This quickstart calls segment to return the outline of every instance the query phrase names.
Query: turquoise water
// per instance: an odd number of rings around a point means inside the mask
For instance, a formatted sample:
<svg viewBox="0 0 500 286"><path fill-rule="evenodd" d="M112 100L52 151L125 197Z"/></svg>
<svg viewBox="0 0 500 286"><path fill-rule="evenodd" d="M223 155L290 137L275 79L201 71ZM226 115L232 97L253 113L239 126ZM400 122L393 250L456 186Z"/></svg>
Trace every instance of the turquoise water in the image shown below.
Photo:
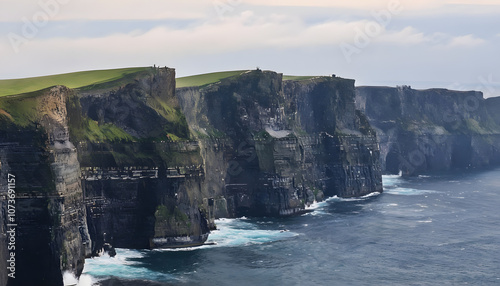
<svg viewBox="0 0 500 286"><path fill-rule="evenodd" d="M404 179L398 176L384 176L384 193L353 199L332 198L314 205L311 212L301 216L286 218L252 218L224 219L217 222L219 230L212 233L208 239L218 244L195 248L172 250L136 250L118 249L116 258L102 257L86 260L83 280L96 284L109 285L118 281L126 285L437 285L500 285L500 169L473 173L424 177Z"/></svg>

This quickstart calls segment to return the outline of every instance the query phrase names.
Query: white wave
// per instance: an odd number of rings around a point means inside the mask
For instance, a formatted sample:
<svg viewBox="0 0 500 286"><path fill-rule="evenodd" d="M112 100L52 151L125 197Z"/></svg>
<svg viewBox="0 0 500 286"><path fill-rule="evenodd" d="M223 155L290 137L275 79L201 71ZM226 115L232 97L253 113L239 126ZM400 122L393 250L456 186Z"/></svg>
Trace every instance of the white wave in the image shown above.
<svg viewBox="0 0 500 286"><path fill-rule="evenodd" d="M368 198L380 195L382 193L378 192L373 192L364 196L358 197L344 198L336 196L334 196L330 198L326 201L332 201L348 202L357 201L363 201L367 199Z"/></svg>
<svg viewBox="0 0 500 286"><path fill-rule="evenodd" d="M63 285L66 286L92 286L94 282L91 276L84 274L81 275L79 279L77 279L73 273L66 270L63 274Z"/></svg>
<svg viewBox="0 0 500 286"><path fill-rule="evenodd" d="M307 210L314 210L322 208L328 205L328 199L320 202L313 201L315 202L305 208Z"/></svg>
<svg viewBox="0 0 500 286"><path fill-rule="evenodd" d="M363 196L359 197L345 198L341 198L337 196L330 197L325 200L321 202L312 204L310 207L306 208L308 210L314 210L311 212L309 212L302 215L303 216L309 216L328 215L332 215L325 210L327 206L328 206L330 202L344 202L363 201L371 197L377 196L381 194L380 192L373 192Z"/></svg>
<svg viewBox="0 0 500 286"><path fill-rule="evenodd" d="M429 190L422 190L410 188L395 187L397 188L387 189L384 192L384 193L394 195L406 195L410 196L413 195L422 195L432 193L437 193L437 191Z"/></svg>
<svg viewBox="0 0 500 286"><path fill-rule="evenodd" d="M382 181L384 188L386 187L390 187L397 186L397 184L399 184L403 182L403 178L399 175L382 175Z"/></svg>
<svg viewBox="0 0 500 286"><path fill-rule="evenodd" d="M106 278L107 277L114 276L126 279L142 279L164 281L180 281L172 275L153 271L145 267L142 267L140 261L135 261L132 259L138 259L143 258L147 251L143 250L139 250L123 249L117 248L115 257L104 256L86 259L83 273L91 276L98 281Z"/></svg>
<svg viewBox="0 0 500 286"><path fill-rule="evenodd" d="M325 215L329 215L329 213L325 211L325 209L329 204L329 202L333 201L338 197L334 196L336 197L330 197L320 202L315 202L309 206L306 207L306 211L307 210L311 211L301 215L304 216L312 216Z"/></svg>
<svg viewBox="0 0 500 286"><path fill-rule="evenodd" d="M259 229L258 225L250 222L249 223L247 218L240 218L238 219L220 219L216 220L216 223L218 230L212 231L207 242L208 244L197 247L166 249L156 249L153 251L191 251L203 249L225 247L233 247L267 243L287 239L298 235L299 234L284 229L284 226L280 226L280 229L272 230L267 230Z"/></svg>
<svg viewBox="0 0 500 286"><path fill-rule="evenodd" d="M382 193L378 192L373 192L371 193L361 197L362 198L367 198L380 195Z"/></svg>

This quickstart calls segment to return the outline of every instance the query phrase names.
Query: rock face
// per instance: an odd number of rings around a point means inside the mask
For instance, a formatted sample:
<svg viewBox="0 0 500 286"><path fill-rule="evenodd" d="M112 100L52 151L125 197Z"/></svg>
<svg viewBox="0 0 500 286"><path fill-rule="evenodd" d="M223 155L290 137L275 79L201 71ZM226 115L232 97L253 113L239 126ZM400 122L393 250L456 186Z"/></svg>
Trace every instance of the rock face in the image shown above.
<svg viewBox="0 0 500 286"><path fill-rule="evenodd" d="M216 211L230 215L263 215L270 216L287 215L303 211L305 206L316 199L320 200L325 195L347 197L364 195L382 190L378 148L374 132L363 115L354 108L354 81L337 78L324 77L301 82L291 81L283 82L281 74L256 70L208 86L197 88L182 88L177 90L177 95L191 130L202 142L206 176L204 187L216 195Z"/></svg>
<svg viewBox="0 0 500 286"><path fill-rule="evenodd" d="M132 248L148 248L199 245L206 241L210 228L214 228L213 224L209 226L207 219L212 214L211 209L201 190L201 186L204 176L199 145L197 141L188 141L189 131L175 96L175 70L166 68L155 69L126 85L112 89L101 89L80 92L74 100L73 113L81 116L73 116L71 124L72 135L77 138L83 134L88 134L87 124L92 122L110 131L103 130L102 140L89 137L80 139L77 147L83 174L84 195L88 213L89 231L93 241L93 253L97 254L106 242L115 247ZM186 139L175 143L174 138Z"/></svg>
<svg viewBox="0 0 500 286"><path fill-rule="evenodd" d="M417 91L409 88L361 87L354 91L354 81L335 77L319 77L297 81L283 81L282 75L274 72L250 71L204 86L175 89L175 70L167 68L152 68L115 81L72 90L60 86L29 94L0 98L0 229L0 267L7 268L9 256L9 174L15 175L16 279L10 279L5 271L0 272L0 285L62 285L62 273L68 271L79 277L83 268L84 258L107 249L112 256L113 247L132 248L184 247L203 244L215 225L215 218L242 216L285 216L303 212L307 205L326 196L353 197L382 191L381 172L413 174L500 164L500 118L497 114L499 99L484 100L479 92L458 92L439 89Z"/></svg>
<svg viewBox="0 0 500 286"><path fill-rule="evenodd" d="M2 196L7 193L5 181L9 174L15 175L15 207L16 239L15 243L16 271L15 279L9 278L8 285L62 285L62 272L69 271L78 276L82 271L86 254L90 254L90 237L87 231L86 216L80 178L80 168L75 148L69 140L66 107L66 100L70 92L66 87L54 87L36 98L34 124L24 127L14 125L2 118L0 141L2 147L0 152L2 189ZM5 197L2 201L3 213L7 213ZM28 104L29 98L25 98L21 104Z"/></svg>
<svg viewBox="0 0 500 286"><path fill-rule="evenodd" d="M363 114L354 108L354 81L332 77L322 77L301 81L283 81L282 75L272 72L252 71L202 87L175 89L175 70L167 68L152 68L119 80L73 90L60 86L29 94L0 98L0 179L2 234L0 248L0 267L7 267L6 262L10 254L7 248L8 174L16 175L16 279L9 280L4 270L0 275L0 285L62 285L62 273L68 271L79 277L83 268L84 258L109 249L112 256L113 247L140 248L183 247L203 244L215 225L215 218L246 215L259 216L285 216L303 212L307 205L326 196L352 197L382 191L379 152L375 133Z"/></svg>
<svg viewBox="0 0 500 286"><path fill-rule="evenodd" d="M414 175L426 173L498 165L500 161L500 121L497 117L498 111L495 106L496 99L483 99L482 93L474 91L466 92L441 89L417 90L405 86L397 88L381 87L356 87L356 106L363 111L376 131L380 146L382 167L385 172L395 174L401 171L406 175Z"/></svg>

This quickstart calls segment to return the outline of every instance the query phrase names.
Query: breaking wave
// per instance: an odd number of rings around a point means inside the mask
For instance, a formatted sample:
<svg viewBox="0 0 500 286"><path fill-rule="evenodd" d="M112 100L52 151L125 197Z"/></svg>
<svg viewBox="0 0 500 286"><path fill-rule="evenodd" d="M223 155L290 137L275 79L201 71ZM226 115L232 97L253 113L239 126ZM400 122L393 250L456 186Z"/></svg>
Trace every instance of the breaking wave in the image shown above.
<svg viewBox="0 0 500 286"><path fill-rule="evenodd" d="M152 252L197 251L210 248L231 247L236 247L267 243L288 239L300 235L285 229L259 229L259 225L246 218L241 218L237 219L222 219L216 220L217 230L212 232L209 237L209 244L197 247L170 249L139 250L123 249L117 248L115 257L105 256L87 259L85 263L84 274L92 276L94 283L108 278L112 276L119 277L123 279L143 279L159 281L182 282L181 278L173 275L150 270L140 261Z"/></svg>

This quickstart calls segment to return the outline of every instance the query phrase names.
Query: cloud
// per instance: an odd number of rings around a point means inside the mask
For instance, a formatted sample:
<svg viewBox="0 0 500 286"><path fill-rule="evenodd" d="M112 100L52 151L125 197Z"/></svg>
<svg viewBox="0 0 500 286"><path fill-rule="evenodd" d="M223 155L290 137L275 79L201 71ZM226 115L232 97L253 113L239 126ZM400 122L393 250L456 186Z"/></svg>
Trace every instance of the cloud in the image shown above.
<svg viewBox="0 0 500 286"><path fill-rule="evenodd" d="M475 47L487 43L487 41L471 34L456 36L448 34L436 32L435 33L427 34L423 33L412 27L406 27L399 31L390 31L380 37L380 42L385 42L390 43L407 45L424 44L434 47L450 49L461 47Z"/></svg>
<svg viewBox="0 0 500 286"><path fill-rule="evenodd" d="M51 61L57 61L62 58L69 59L74 55L91 58L115 58L115 59L132 57L136 54L162 55L180 57L220 54L238 52L255 49L283 49L325 46L331 46L336 47L345 42L352 43L356 41L357 33L365 31L370 27L379 26L379 31L374 35L370 36L369 42L397 45L408 45L425 44L447 48L464 47L473 47L485 43L485 41L472 35L458 36L453 36L445 34L426 34L410 26L397 30L388 30L374 21L328 21L311 25L304 22L300 17L277 14L273 14L265 16L257 15L250 11L243 11L242 13L228 17L223 21L207 21L202 24L179 28L174 28L166 26L158 26L146 31L136 30L126 33L116 33L99 37L82 37L78 38L68 37L29 40L23 45L19 47L20 53L16 54L5 44L0 47L4 55L12 55L9 60L16 59L23 63L28 58L32 57L33 62L37 62L40 55Z"/></svg>
<svg viewBox="0 0 500 286"><path fill-rule="evenodd" d="M195 72L217 69L217 65L232 68L240 68L243 62L261 61L261 66L273 61L278 70L285 65L301 70L310 63L312 74L321 66L328 66L327 71L333 66L343 71L352 70L352 77L357 77L362 68L372 72L378 64L369 67L371 60L387 57L387 65L396 65L396 70L401 68L395 63L391 63L396 54L404 55L410 52L414 54L416 70L421 61L442 58L447 55L469 53L468 48L491 48L495 41L489 43L477 35L486 36L477 33L464 35L452 29L439 33L420 24L427 19L416 17L407 23L405 10L372 36L367 47L353 63L345 63L340 46L344 42L354 44L357 31L364 31L369 27L375 27L377 21L369 11L363 12L364 16L310 19L310 13L320 10L331 11L327 9L316 8L305 14L302 9L268 8L263 12L248 4L259 0L244 0L222 18L217 17L212 0L198 1L199 6L193 5L193 0L185 0L186 6L179 4L178 17L201 17L184 25L172 25L164 21L152 21L143 26L133 25L123 29L110 28L104 33L86 33L87 36L69 34L73 31L64 26L65 22L41 29L40 34L21 46L19 54L15 54L6 37L0 38L1 63L4 68L0 72L0 78L22 77L82 70L158 64L166 64L180 69L190 65ZM153 0L143 1L144 6L134 5L134 0L124 0L120 11L112 12L114 8L106 1L86 0L98 6L85 8L80 0L69 0L67 8L63 7L56 19L109 19L105 13L113 19L160 19L177 11L167 9L173 1L163 0L159 4ZM336 5L353 6L346 1L327 1ZM48 30L56 26L62 29L57 33ZM331 5L319 0L315 4ZM375 2L386 5L389 0ZM292 0L291 4L306 4ZM90 27L95 27L101 22L97 21ZM31 10L36 10L37 5L31 5ZM238 0L226 0L236 4ZM26 0L15 0L25 4ZM152 7L163 7L156 11ZM92 15L93 8L98 10Z"/></svg>
<svg viewBox="0 0 500 286"><path fill-rule="evenodd" d="M144 53L158 53L162 52L181 56L232 52L260 48L285 48L337 44L352 38L353 28L357 26L362 26L365 21L353 22L333 21L311 25L307 25L299 18L276 14L265 16L256 16L252 11L245 11L241 13L227 18L223 21L207 21L202 24L183 28L175 28L164 26L158 26L147 31L134 30L129 33L117 33L100 37L72 38L59 38L39 39L35 38L20 46L20 55L40 54L36 51L48 51L61 49L63 53L68 50L79 50L83 53L98 51L105 54L135 53L140 50Z"/></svg>
<svg viewBox="0 0 500 286"><path fill-rule="evenodd" d="M481 45L487 42L484 39L478 38L471 34L468 35L460 36L452 38L449 42L447 46L450 47L473 47Z"/></svg>
<svg viewBox="0 0 500 286"><path fill-rule="evenodd" d="M399 31L390 31L381 36L379 41L382 42L401 45L412 45L426 43L430 41L430 37L419 31L415 27L408 26Z"/></svg>
<svg viewBox="0 0 500 286"><path fill-rule="evenodd" d="M332 0L318 0L314 1L300 0L241 0L242 2L253 5L268 6L289 6L312 7L330 7L365 10L387 8L392 5L400 5L407 9L424 9L435 8L444 5L448 1L438 0L422 0L418 1L408 0L362 0L354 1Z"/></svg>
<svg viewBox="0 0 500 286"><path fill-rule="evenodd" d="M448 1L449 4L466 5L485 5L500 6L500 3L497 1L499 0L452 0Z"/></svg>
<svg viewBox="0 0 500 286"><path fill-rule="evenodd" d="M144 20L167 19L193 19L206 17L207 13L212 12L213 6L210 1L184 0L180 1L166 0L127 0L113 1L91 0L41 0L37 1L27 0L2 0L3 7L0 11L0 22L22 22L23 17L32 20L37 14L44 13L49 15L51 21L82 20Z"/></svg>
<svg viewBox="0 0 500 286"><path fill-rule="evenodd" d="M0 22L22 22L23 17L30 20L38 13L50 10L55 12L50 14L50 20L55 21L82 20L131 20L184 19L208 19L217 17L217 7L228 7L232 11L239 9L248 9L258 7L266 7L270 10L272 6L279 7L299 7L359 10L365 12L391 9L391 7L401 8L404 12L425 11L432 13L439 11L443 12L447 10L449 5L493 5L500 6L497 0L418 0L361 0L355 1L333 0L317 0L313 1L305 0L202 0L127 0L113 1L91 0L2 0L2 8L0 12ZM468 8L460 10L466 13L475 11Z"/></svg>
<svg viewBox="0 0 500 286"><path fill-rule="evenodd" d="M374 9L386 8L391 5L400 5L404 7L404 9L409 11L414 10L423 10L441 8L450 5L493 5L500 6L499 0L422 0L418 1L410 0L359 0L355 1L333 0L317 0L313 1L303 0L238 0L240 1L231 0L235 2L240 2L252 5L265 6L288 6L311 7L329 7L353 9L367 10Z"/></svg>

